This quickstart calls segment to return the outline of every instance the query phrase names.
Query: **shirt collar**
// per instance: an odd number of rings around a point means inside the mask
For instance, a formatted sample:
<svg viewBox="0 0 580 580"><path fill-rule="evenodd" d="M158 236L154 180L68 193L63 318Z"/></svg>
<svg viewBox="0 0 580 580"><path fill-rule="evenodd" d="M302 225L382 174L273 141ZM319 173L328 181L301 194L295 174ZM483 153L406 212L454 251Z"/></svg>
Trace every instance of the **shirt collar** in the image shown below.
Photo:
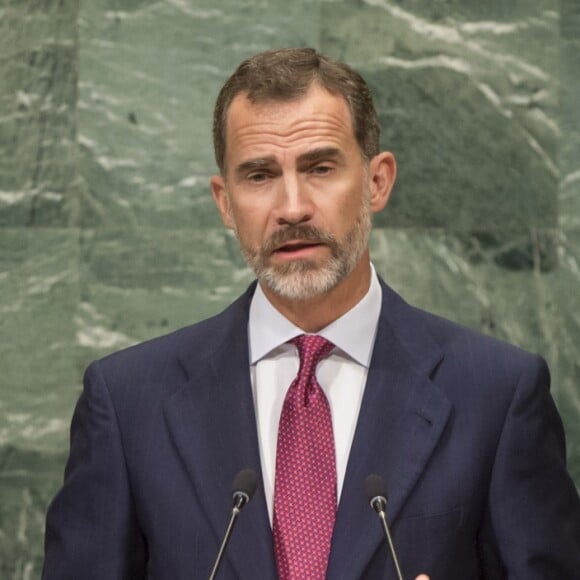
<svg viewBox="0 0 580 580"><path fill-rule="evenodd" d="M317 333L330 341L351 358L363 366L369 368L382 302L382 292L375 269L371 263L371 280L369 289L363 298L351 309ZM250 361L253 365L273 350L304 332L281 314L269 301L258 284L254 293L250 307L248 331L249 335Z"/></svg>

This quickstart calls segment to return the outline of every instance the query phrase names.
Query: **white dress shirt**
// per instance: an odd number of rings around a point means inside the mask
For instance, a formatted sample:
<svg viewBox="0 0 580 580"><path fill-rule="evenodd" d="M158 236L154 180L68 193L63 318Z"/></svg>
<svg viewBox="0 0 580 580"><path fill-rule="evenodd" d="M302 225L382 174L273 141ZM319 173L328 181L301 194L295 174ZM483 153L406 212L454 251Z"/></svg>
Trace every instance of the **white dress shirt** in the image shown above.
<svg viewBox="0 0 580 580"><path fill-rule="evenodd" d="M337 500L340 496L348 459L358 417L376 334L382 299L382 292L373 265L369 291L352 309L317 333L333 343L335 347L328 356L318 364L317 379L329 402L331 412L335 443L337 478ZM299 371L299 359L296 347L286 342L305 332L283 316L269 301L258 284L250 305L249 328L250 369L257 425L264 489L270 519L272 523L278 425L286 392Z"/></svg>

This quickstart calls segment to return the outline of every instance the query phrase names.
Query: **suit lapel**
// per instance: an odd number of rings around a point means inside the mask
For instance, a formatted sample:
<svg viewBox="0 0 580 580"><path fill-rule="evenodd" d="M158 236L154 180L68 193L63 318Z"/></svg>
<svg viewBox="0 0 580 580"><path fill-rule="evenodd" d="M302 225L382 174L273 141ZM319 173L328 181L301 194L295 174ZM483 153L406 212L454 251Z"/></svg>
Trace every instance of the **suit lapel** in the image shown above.
<svg viewBox="0 0 580 580"><path fill-rule="evenodd" d="M195 352L191 346L179 357L189 377L187 384L166 401L164 410L168 426L177 450L188 472L217 541L221 541L231 512L232 481L239 470L252 467L257 473L259 482L262 481L255 415L249 372L247 333L247 310L251 291L230 307L209 329ZM239 518L225 556L235 569L239 578L248 580L276 578L271 532L263 490L260 484L256 494Z"/></svg>
<svg viewBox="0 0 580 580"><path fill-rule="evenodd" d="M391 527L395 524L398 515L424 468L443 431L451 409L449 401L431 381L429 375L443 357L439 348L417 328L413 328L413 310L389 289L383 285L383 306L372 360L351 451L337 516L327 577L331 580L359 578L379 545L384 539L382 527L369 505L364 492L364 480L370 474L376 473L384 478L388 496L387 518ZM411 351L421 352L421 360L414 360L408 351L411 343ZM407 311L401 329L397 321L402 309Z"/></svg>

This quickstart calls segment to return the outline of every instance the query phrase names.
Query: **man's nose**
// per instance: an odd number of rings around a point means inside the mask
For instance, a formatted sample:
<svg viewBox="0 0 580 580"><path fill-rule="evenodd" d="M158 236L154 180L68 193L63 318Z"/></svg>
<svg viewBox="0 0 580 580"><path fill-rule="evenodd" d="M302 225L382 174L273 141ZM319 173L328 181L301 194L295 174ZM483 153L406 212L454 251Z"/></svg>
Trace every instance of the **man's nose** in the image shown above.
<svg viewBox="0 0 580 580"><path fill-rule="evenodd" d="M293 175L286 175L279 181L278 202L276 210L276 220L279 225L293 225L310 221L312 218L314 207L310 193L300 180L299 175L291 174Z"/></svg>

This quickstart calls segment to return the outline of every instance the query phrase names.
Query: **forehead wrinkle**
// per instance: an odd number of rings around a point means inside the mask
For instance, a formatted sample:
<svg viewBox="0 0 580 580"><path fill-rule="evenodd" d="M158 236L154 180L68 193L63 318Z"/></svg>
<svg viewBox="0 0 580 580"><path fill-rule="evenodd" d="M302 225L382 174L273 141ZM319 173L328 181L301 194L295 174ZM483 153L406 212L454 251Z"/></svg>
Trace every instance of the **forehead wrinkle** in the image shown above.
<svg viewBox="0 0 580 580"><path fill-rule="evenodd" d="M344 124L332 126L326 123L302 122L287 130L281 131L279 127L272 127L272 124L264 125L251 125L232 136L232 144L237 143L241 148L254 147L278 147L287 148L298 144L302 141L311 142L313 148L326 147L331 144L336 147L343 149L355 144L355 138L344 130Z"/></svg>
<svg viewBox="0 0 580 580"><path fill-rule="evenodd" d="M343 118L337 115L322 115L323 118L318 117L308 118L302 118L292 122L286 123L281 123L275 120L254 121L233 128L236 134L243 136L255 133L262 135L266 134L279 135L286 138L294 134L299 134L310 131L321 131L351 134L351 123L345 123Z"/></svg>

